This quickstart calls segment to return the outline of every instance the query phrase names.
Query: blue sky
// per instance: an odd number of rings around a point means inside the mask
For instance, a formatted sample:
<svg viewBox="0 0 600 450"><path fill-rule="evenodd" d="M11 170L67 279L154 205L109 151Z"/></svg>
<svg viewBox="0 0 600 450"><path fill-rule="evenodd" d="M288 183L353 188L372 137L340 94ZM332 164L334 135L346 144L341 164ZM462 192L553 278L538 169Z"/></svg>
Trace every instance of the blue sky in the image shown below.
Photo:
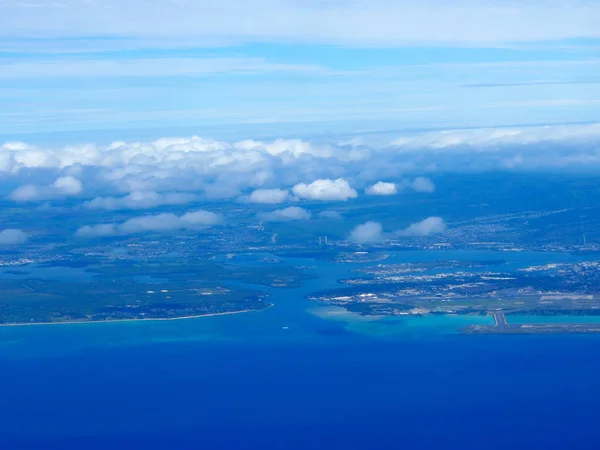
<svg viewBox="0 0 600 450"><path fill-rule="evenodd" d="M76 236L86 238L214 225L226 219L201 211L180 215L172 210L217 201L262 204L266 212L256 220L311 220L310 211L300 206L314 202L345 202L365 196L437 193L436 177L447 172L528 171L598 173L600 165L600 4L597 0L220 0L0 0L0 198L9 204L69 215L74 211L90 219ZM15 244L23 243L38 224L27 224L27 228L3 237ZM443 218L433 217L418 223L431 231L443 229ZM139 211L132 221L118 222L111 218L114 211ZM377 237L382 229L370 229Z"/></svg>
<svg viewBox="0 0 600 450"><path fill-rule="evenodd" d="M160 130L155 137L173 130L242 130L250 137L253 129L309 136L311 132L432 128L486 127L525 124L589 122L597 119L600 108L600 31L600 8L596 2L542 0L538 2L457 1L451 6L436 0L425 2L343 0L299 2L259 0L212 3L168 0L127 2L70 0L48 2L1 0L0 11L0 135L12 138L50 132L86 132L87 142L105 136L98 130L110 130L109 139L119 138L132 129Z"/></svg>

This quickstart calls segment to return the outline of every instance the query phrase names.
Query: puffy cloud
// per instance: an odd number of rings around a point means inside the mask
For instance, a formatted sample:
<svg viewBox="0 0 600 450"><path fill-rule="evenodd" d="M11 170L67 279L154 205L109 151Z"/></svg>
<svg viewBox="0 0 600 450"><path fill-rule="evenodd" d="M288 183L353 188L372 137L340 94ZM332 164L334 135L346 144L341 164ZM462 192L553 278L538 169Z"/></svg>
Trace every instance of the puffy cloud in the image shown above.
<svg viewBox="0 0 600 450"><path fill-rule="evenodd" d="M76 178L72 176L64 176L57 179L50 185L45 186L27 185L20 186L11 193L9 197L13 200L19 202L35 201L54 198L71 196L79 194L83 189L82 183Z"/></svg>
<svg viewBox="0 0 600 450"><path fill-rule="evenodd" d="M120 224L101 224L84 226L77 230L76 236L85 238L132 234L148 232L164 232L172 230L201 228L210 226L217 225L223 222L223 217L219 214L202 210L185 213L181 216L169 213L165 213L154 215L141 216L132 218Z"/></svg>
<svg viewBox="0 0 600 450"><path fill-rule="evenodd" d="M410 226L403 230L398 233L401 236L407 236L422 237L440 233L444 231L446 227L444 220L440 217L431 216L419 222L411 224Z"/></svg>
<svg viewBox="0 0 600 450"><path fill-rule="evenodd" d="M365 193L369 195L377 195L384 196L397 194L399 190L411 189L417 192L426 192L430 193L435 191L435 185L429 178L423 177L418 177L413 180L403 180L397 185L393 183L385 182L378 182L365 190Z"/></svg>
<svg viewBox="0 0 600 450"><path fill-rule="evenodd" d="M417 177L412 181L411 186L414 190L418 192L422 192L431 193L435 191L435 186L433 182L429 178L423 177Z"/></svg>
<svg viewBox="0 0 600 450"><path fill-rule="evenodd" d="M354 242L361 243L372 243L379 242L383 240L383 230L381 224L377 222L370 221L363 224L356 226L351 233L349 239Z"/></svg>
<svg viewBox="0 0 600 450"><path fill-rule="evenodd" d="M26 233L19 229L6 229L0 232L0 245L15 245L24 243L29 239Z"/></svg>
<svg viewBox="0 0 600 450"><path fill-rule="evenodd" d="M243 200L255 202L281 203L296 197L311 200L347 200L358 196L348 181L358 184L370 183L369 193L393 192L392 186L377 181L382 179L397 180L400 176L406 180L396 182L396 190L410 189L428 193L434 186L420 177L412 180L405 178L414 173L424 174L434 166L441 171L484 170L571 167L575 170L591 170L600 167L600 124L443 131L406 135L390 146L379 138L369 145L365 140L314 142L291 139L227 142L194 136L186 138L165 138L150 142L118 142L105 146L87 144L45 148L18 142L0 143L0 174L6 182L3 186L22 185L12 192L1 192L17 201L38 201L78 195L83 187L99 197L86 205L92 208L109 209L142 208L187 202L181 195L188 193L209 199L225 199L238 197L241 192L252 192ZM47 180L54 175L54 182L35 180Z"/></svg>
<svg viewBox="0 0 600 450"><path fill-rule="evenodd" d="M42 198L41 190L37 186L31 185L25 185L17 188L10 194L10 198L15 201L19 202L34 201Z"/></svg>
<svg viewBox="0 0 600 450"><path fill-rule="evenodd" d="M183 224L180 218L174 214L168 213L164 213L156 215L150 216L135 217L126 221L118 227L118 231L123 234L130 234L148 232L173 230L176 229L183 228Z"/></svg>
<svg viewBox="0 0 600 450"><path fill-rule="evenodd" d="M117 226L114 224L98 224L96 225L87 225L80 228L76 231L76 236L83 238L101 237L108 236L117 235Z"/></svg>
<svg viewBox="0 0 600 450"><path fill-rule="evenodd" d="M67 195L65 196L75 195L79 194L83 189L82 183L76 178L72 176L65 176L57 179L51 186L57 195Z"/></svg>
<svg viewBox="0 0 600 450"><path fill-rule="evenodd" d="M277 222L302 221L311 219L311 213L303 208L294 206L291 206L286 208L277 210L267 213L263 213L258 216L264 221Z"/></svg>
<svg viewBox="0 0 600 450"><path fill-rule="evenodd" d="M319 179L309 184L301 183L295 185L292 189L293 193L299 198L313 200L333 201L335 200L346 201L349 199L357 197L357 192L351 188L348 182L341 178L333 180L329 179Z"/></svg>
<svg viewBox="0 0 600 450"><path fill-rule="evenodd" d="M285 157L292 157L296 159L304 155L310 155L322 158L333 157L336 153L336 149L329 145L323 144L317 145L297 139L285 140L287 139L278 139L269 143L252 140L246 140L236 143L236 147L247 150L263 151L272 156Z"/></svg>
<svg viewBox="0 0 600 450"><path fill-rule="evenodd" d="M398 191L396 186L394 183L382 182L381 181L368 188L367 188L365 192L370 195L384 195L382 196L391 195L395 195Z"/></svg>
<svg viewBox="0 0 600 450"><path fill-rule="evenodd" d="M217 179L222 174L234 175L258 187L278 172L296 169L295 173L307 177L314 173L323 178L323 173L339 173L328 178L341 177L345 167L352 167L358 172L367 170L377 174L387 170L396 173L397 157L412 158L406 153L419 152L468 152L496 151L499 147L528 146L528 150L535 151L540 143L570 145L600 141L600 124L549 126L438 131L418 134L408 134L395 140L391 145L376 145L372 147L345 142L313 143L295 139L280 139L269 142L246 140L231 143L194 136L187 138L165 138L150 142L116 142L108 146L80 145L52 148L43 148L20 142L8 142L0 145L0 172L17 173L24 169L51 169L59 171L78 166L101 168L100 180L131 190L147 190L149 185L176 178L188 184L197 175ZM402 159L402 167L409 168L411 160Z"/></svg>
<svg viewBox="0 0 600 450"><path fill-rule="evenodd" d="M287 190L277 189L257 189L250 194L245 200L250 203L269 204L276 204L285 202L290 200L290 195Z"/></svg>
<svg viewBox="0 0 600 450"><path fill-rule="evenodd" d="M191 226L212 226L221 224L224 220L223 216L219 214L208 211L202 210L197 211L189 212L181 216L181 221L186 227Z"/></svg>
<svg viewBox="0 0 600 450"><path fill-rule="evenodd" d="M279 139L271 142L251 141L225 142L194 136L190 138L165 138L150 142L115 142L109 146L83 145L49 148L43 148L19 142L11 142L0 145L0 172L16 177L25 172L29 181L38 172L46 178L49 171L65 175L52 186L27 185L15 193L14 197L23 200L36 200L74 194L79 187L74 179L83 180L86 187L104 197L115 197L114 193L152 192L202 192L207 199L234 198L243 191L263 189L264 184L284 186L298 183L305 179L325 178L342 175L345 171L345 165L351 165L368 154L332 143L314 143L293 139ZM269 196L273 202L284 197L282 192L259 191L251 197L251 201L264 201ZM131 198L124 202L102 201L110 209L117 209L128 205Z"/></svg>
<svg viewBox="0 0 600 450"><path fill-rule="evenodd" d="M117 210L124 209L147 209L165 205L180 205L190 203L196 199L196 195L189 193L158 193L154 191L135 191L126 196L118 198L112 197L98 197L90 201L84 203L84 207L91 209Z"/></svg>

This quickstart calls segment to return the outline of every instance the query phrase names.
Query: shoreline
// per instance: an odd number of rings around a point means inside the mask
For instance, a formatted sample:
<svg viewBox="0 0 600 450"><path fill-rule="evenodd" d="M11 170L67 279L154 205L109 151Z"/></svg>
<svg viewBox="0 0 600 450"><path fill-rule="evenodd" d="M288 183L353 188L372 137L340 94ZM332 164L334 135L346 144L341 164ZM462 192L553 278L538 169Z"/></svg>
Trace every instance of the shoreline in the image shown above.
<svg viewBox="0 0 600 450"><path fill-rule="evenodd" d="M125 319L118 319L97 321L87 320L80 320L57 322L5 323L7 324L0 324L0 327L13 327L32 326L55 325L87 324L94 324L98 323L102 324L113 323L138 322L149 321L169 321L195 319L207 317L221 316L264 311L275 305L271 304L264 309L252 309L226 312L203 314L190 316L186 316L162 318Z"/></svg>

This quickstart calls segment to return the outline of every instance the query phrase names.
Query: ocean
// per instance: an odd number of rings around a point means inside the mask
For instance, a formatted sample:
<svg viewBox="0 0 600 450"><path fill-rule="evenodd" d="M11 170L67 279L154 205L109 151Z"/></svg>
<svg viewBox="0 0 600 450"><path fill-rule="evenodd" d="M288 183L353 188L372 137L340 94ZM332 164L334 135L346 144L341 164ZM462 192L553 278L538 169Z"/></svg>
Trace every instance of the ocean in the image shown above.
<svg viewBox="0 0 600 450"><path fill-rule="evenodd" d="M0 327L0 449L241 449L599 449L600 437L596 430L600 400L600 335L494 336L459 335L454 331L469 321L487 321L488 317L422 317L377 321L320 310L304 299L304 294L317 287L331 287L347 266L303 261L316 267L323 277L295 290L272 290L273 308L260 312L176 321ZM529 263L531 255L514 256L514 264Z"/></svg>

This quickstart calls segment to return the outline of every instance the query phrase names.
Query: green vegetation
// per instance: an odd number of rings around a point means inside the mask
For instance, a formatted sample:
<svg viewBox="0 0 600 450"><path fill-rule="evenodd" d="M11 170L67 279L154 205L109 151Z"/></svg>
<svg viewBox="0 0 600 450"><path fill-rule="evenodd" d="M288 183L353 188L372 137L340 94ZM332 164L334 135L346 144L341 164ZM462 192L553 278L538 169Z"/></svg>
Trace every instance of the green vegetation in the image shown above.
<svg viewBox="0 0 600 450"><path fill-rule="evenodd" d="M236 281L258 285L286 288L298 287L304 281L312 277L293 267L273 264L266 267L246 267L229 264L223 264L211 261L179 261L175 262L166 261L137 264L129 261L125 261L88 270L90 272L96 273L104 277L131 277L148 276L180 282Z"/></svg>
<svg viewBox="0 0 600 450"><path fill-rule="evenodd" d="M264 309L270 306L264 299L264 295L250 290L198 283L177 284L145 284L126 279L106 280L87 282L64 282L33 279L0 281L0 324L29 323L47 323L81 321L94 321L148 319L169 319L173 318Z"/></svg>

